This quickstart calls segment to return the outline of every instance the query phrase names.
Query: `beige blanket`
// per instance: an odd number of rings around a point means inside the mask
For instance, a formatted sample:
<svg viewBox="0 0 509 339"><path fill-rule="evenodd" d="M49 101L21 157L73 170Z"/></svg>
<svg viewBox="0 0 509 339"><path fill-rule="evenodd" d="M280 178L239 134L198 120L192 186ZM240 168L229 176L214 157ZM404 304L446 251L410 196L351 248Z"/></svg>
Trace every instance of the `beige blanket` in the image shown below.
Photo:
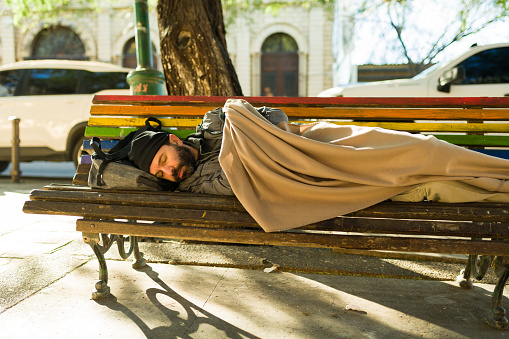
<svg viewBox="0 0 509 339"><path fill-rule="evenodd" d="M268 232L285 230L346 214L378 203L421 183L439 180L464 180L470 184L494 191L509 192L509 170L509 161L489 156L444 142L432 137L376 128L337 125L326 123L318 123L301 127L301 136L281 130L264 119L248 102L238 99L229 99L224 106L226 117L222 148L219 160L237 198L257 222Z"/></svg>

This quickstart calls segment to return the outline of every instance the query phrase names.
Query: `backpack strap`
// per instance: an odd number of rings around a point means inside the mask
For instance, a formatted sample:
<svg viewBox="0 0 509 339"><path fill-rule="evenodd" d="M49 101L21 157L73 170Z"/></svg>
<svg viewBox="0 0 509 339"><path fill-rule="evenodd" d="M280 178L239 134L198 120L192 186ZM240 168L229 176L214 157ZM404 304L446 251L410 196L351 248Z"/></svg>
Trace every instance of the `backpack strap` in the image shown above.
<svg viewBox="0 0 509 339"><path fill-rule="evenodd" d="M104 160L106 159L106 155L102 150L101 146L101 142L99 138L97 137L92 137L92 139L90 141L90 145L94 150L98 159Z"/></svg>
<svg viewBox="0 0 509 339"><path fill-rule="evenodd" d="M96 180L98 186L104 186L103 175L104 169L109 162L111 162L111 159L107 159L110 158L102 151L100 138L96 137L92 137L90 141L90 145L94 150L93 158L102 160L102 162L100 166L99 167L97 175Z"/></svg>
<svg viewBox="0 0 509 339"><path fill-rule="evenodd" d="M154 117L150 117L145 120L145 124L147 129L154 129L154 127L157 131L161 131L162 129L162 122L158 119ZM156 127L152 126L150 123L150 121L155 122L159 125Z"/></svg>
<svg viewBox="0 0 509 339"><path fill-rule="evenodd" d="M221 122L225 123L225 113L222 108L220 108L219 117L219 118L221 121Z"/></svg>

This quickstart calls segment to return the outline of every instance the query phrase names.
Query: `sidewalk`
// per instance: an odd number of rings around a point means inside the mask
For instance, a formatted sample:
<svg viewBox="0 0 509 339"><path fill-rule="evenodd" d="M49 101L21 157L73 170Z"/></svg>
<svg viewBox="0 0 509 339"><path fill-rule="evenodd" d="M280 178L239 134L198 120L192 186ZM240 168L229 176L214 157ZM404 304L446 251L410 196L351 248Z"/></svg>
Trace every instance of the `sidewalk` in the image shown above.
<svg viewBox="0 0 509 339"><path fill-rule="evenodd" d="M23 214L21 208L30 190L52 182L69 182L69 180L28 179L13 185L7 177L0 177L0 338L119 338L337 338L491 338L508 337L509 333L493 330L482 323L482 316L490 309L493 277L488 277L483 284L475 283L474 290L461 290L453 280L463 265L449 262L424 262L342 254L322 249L283 248L272 246L239 246L188 244L172 241L163 244L143 242L142 249L150 264L138 272L119 259L114 248L107 254L112 297L101 301L90 300L93 285L98 278L98 265L89 247L84 244L79 233L75 231L75 217ZM264 272L263 268L277 264L280 269L271 273ZM316 275L308 272L327 272Z"/></svg>

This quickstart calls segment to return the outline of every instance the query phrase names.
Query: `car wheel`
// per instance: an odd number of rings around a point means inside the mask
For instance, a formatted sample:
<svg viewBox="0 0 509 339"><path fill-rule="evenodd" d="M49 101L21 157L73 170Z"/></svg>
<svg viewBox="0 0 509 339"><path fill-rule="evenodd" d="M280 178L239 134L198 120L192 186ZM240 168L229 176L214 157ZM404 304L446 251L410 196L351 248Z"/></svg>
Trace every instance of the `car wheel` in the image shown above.
<svg viewBox="0 0 509 339"><path fill-rule="evenodd" d="M4 161L0 161L0 173L4 171L8 168L10 162Z"/></svg>
<svg viewBox="0 0 509 339"><path fill-rule="evenodd" d="M83 149L83 144L84 138L79 138L74 147L71 155L71 159L72 159L76 168L77 168L79 164L81 161L81 156L87 154Z"/></svg>

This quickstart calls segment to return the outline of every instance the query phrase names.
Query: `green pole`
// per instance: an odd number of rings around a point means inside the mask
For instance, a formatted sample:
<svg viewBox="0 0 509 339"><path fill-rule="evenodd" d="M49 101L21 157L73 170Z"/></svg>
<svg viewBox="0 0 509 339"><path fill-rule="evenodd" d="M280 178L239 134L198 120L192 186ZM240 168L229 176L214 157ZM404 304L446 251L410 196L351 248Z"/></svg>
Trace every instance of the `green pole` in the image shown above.
<svg viewBox="0 0 509 339"><path fill-rule="evenodd" d="M153 69L152 53L150 37L150 30L149 25L147 0L134 0L135 22L135 33L137 64L137 68L129 73L127 77L127 81L130 86L130 91L132 95L164 95L164 86L165 82L164 75L160 71Z"/></svg>

